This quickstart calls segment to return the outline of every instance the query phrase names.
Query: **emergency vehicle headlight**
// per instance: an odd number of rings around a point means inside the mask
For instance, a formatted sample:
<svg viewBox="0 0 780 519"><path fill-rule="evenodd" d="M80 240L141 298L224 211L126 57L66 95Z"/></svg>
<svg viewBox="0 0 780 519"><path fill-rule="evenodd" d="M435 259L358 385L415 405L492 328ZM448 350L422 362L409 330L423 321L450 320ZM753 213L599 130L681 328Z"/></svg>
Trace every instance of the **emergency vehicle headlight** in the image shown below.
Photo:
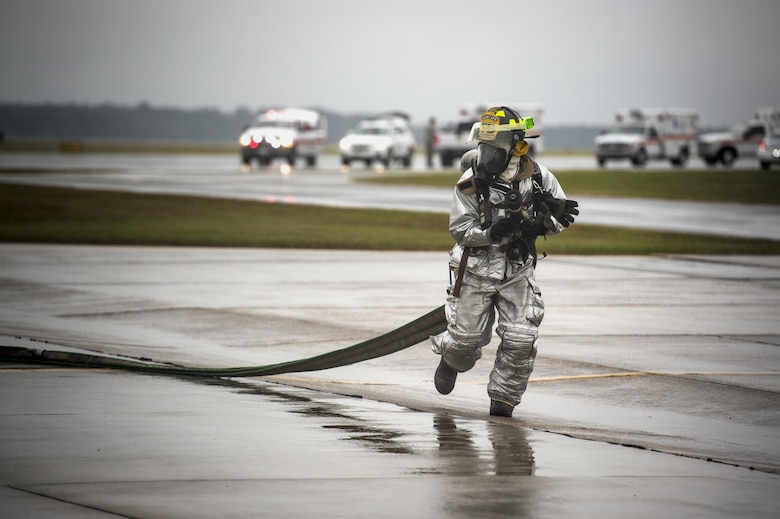
<svg viewBox="0 0 780 519"><path fill-rule="evenodd" d="M249 146L252 140L251 136L247 134L244 134L240 136L239 142L241 146Z"/></svg>

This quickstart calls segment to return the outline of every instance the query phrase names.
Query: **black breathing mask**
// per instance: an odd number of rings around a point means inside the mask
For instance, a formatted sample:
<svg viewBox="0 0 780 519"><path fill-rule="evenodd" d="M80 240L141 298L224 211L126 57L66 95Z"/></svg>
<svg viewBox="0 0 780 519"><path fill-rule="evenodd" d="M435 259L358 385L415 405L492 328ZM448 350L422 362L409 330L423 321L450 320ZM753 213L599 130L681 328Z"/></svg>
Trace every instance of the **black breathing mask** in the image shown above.
<svg viewBox="0 0 780 519"><path fill-rule="evenodd" d="M509 160L508 152L502 148L482 143L478 143L478 157L476 163L475 177L479 210L479 218L482 229L487 229L492 223L492 211L489 196L490 186L496 181L498 177L507 167Z"/></svg>
<svg viewBox="0 0 780 519"><path fill-rule="evenodd" d="M491 185L496 179L506 168L509 162L508 152L502 148L500 148L484 143L479 143L478 148L478 156L475 175L478 182L483 182Z"/></svg>

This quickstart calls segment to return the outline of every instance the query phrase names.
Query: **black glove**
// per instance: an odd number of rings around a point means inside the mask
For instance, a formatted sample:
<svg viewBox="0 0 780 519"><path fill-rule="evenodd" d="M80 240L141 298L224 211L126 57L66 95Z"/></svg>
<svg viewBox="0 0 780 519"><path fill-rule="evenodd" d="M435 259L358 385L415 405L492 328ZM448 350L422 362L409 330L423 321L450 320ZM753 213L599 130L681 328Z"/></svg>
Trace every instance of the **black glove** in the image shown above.
<svg viewBox="0 0 780 519"><path fill-rule="evenodd" d="M579 215L578 202L571 200L564 199L560 201L562 202L559 214L555 215L557 220L565 227L568 227L575 220L574 216Z"/></svg>
<svg viewBox="0 0 780 519"><path fill-rule="evenodd" d="M543 219L538 219L534 220L523 220L519 225L522 238L526 240L534 240L538 236L546 234L547 230Z"/></svg>
<svg viewBox="0 0 780 519"><path fill-rule="evenodd" d="M548 213L555 217L564 227L568 227L575 220L574 216L579 215L578 203L574 200L562 199L555 198L550 192L544 191L541 195L539 213Z"/></svg>
<svg viewBox="0 0 780 519"><path fill-rule="evenodd" d="M506 217L499 220L488 229L488 236L491 241L495 243L499 242L517 232L520 231L520 224L511 218Z"/></svg>

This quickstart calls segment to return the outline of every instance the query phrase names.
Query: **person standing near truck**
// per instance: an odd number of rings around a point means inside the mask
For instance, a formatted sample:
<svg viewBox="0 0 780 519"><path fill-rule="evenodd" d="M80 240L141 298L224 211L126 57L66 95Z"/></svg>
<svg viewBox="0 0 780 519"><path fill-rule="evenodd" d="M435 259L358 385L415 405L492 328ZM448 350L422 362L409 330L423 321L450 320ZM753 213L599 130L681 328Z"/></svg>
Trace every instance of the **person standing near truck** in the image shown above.
<svg viewBox="0 0 780 519"><path fill-rule="evenodd" d="M433 351L442 356L434 377L435 388L442 394L449 394L454 388L458 373L470 370L481 357L483 347L491 341L493 325L497 318L497 334L501 338L487 388L491 415L510 417L526 389L537 350L538 328L544 316L544 304L534 274L537 260L535 242L537 237L558 233L573 222L579 212L576 201L568 200L556 177L546 168L529 157L525 131L533 127L533 118L524 119L510 108L498 106L487 109L473 127L468 140L478 142L477 149L465 153L461 161L462 175L454 191L449 220L449 231L457 243L450 251L451 276L455 280L449 285L445 311L448 324L446 331L431 337Z"/></svg>
<svg viewBox="0 0 780 519"><path fill-rule="evenodd" d="M434 117L430 117L426 128L425 139L426 162L427 168L432 169L433 167L433 157L435 152L437 136L436 125L436 121Z"/></svg>

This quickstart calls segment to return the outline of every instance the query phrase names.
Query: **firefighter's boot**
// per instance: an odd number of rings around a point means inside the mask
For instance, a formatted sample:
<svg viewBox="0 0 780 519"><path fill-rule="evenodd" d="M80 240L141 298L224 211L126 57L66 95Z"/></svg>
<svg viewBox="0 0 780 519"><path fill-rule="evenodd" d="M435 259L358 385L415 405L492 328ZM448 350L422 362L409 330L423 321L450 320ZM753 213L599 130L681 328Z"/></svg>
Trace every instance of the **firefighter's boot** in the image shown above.
<svg viewBox="0 0 780 519"><path fill-rule="evenodd" d="M457 376L457 372L448 365L442 357L435 373L434 381L437 391L442 394L449 394L454 388Z"/></svg>
<svg viewBox="0 0 780 519"><path fill-rule="evenodd" d="M490 416L512 417L514 406L502 401L496 400L491 399L490 412Z"/></svg>

